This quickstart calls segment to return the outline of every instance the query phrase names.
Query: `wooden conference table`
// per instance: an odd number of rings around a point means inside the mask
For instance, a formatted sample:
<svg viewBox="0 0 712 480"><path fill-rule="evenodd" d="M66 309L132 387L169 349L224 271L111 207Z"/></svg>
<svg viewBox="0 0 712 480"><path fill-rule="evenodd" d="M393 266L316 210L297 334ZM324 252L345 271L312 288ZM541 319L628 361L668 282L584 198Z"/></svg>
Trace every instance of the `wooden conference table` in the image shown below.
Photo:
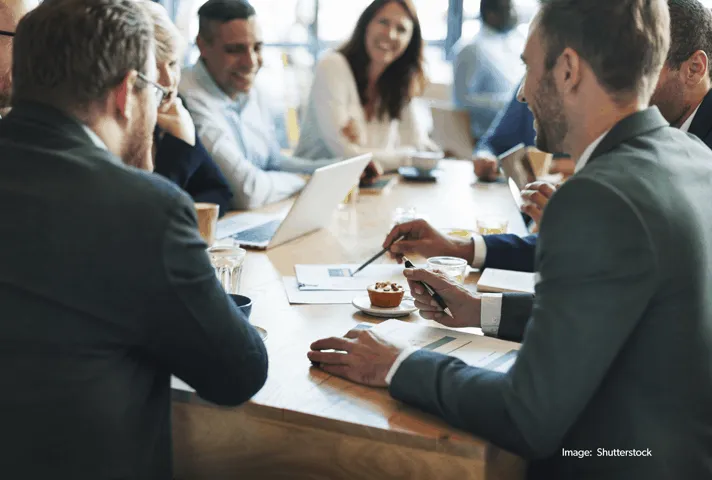
<svg viewBox="0 0 712 480"><path fill-rule="evenodd" d="M367 479L395 478L412 479L511 479L523 477L524 462L517 457L391 398L386 390L355 385L312 368L306 356L310 343L319 338L342 335L361 322L379 323L379 319L363 315L350 305L289 305L282 283L282 276L293 276L295 263L319 264L360 263L378 251L390 226L395 207L413 206L436 226L474 229L477 215L495 215L509 218L509 232L523 234L526 230L506 184L474 184L471 162L443 161L440 181L430 184L398 182L386 195L360 196L358 202L336 212L329 228L265 252L249 252L243 268L242 292L254 300L251 322L268 330L269 376L266 385L250 402L238 408L223 408L204 403L193 394L174 389L173 424L175 479L331 479L344 478ZM415 313L405 320L431 324ZM265 211L284 208L284 204L268 207ZM476 281L476 275L469 275L468 284Z"/></svg>

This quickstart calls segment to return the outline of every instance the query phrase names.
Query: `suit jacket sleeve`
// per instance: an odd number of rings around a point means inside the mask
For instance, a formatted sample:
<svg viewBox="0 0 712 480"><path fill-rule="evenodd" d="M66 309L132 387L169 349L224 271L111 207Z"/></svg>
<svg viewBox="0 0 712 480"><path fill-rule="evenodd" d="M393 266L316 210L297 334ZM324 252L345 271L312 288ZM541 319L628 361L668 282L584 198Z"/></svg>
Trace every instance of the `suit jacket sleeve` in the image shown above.
<svg viewBox="0 0 712 480"><path fill-rule="evenodd" d="M493 268L526 272L534 272L534 262L536 249L537 235L530 235L525 237L521 237L511 234L501 234L499 235L485 235L483 238L487 247L487 254L485 260L484 268Z"/></svg>
<svg viewBox="0 0 712 480"><path fill-rule="evenodd" d="M151 353L170 371L193 387L202 398L223 405L237 405L247 400L261 388L266 379L268 363L265 347L259 335L227 295L218 281L205 251L206 245L198 235L195 214L188 198L183 195L168 221L163 240L162 257L165 274L165 288L155 299L148 341Z"/></svg>
<svg viewBox="0 0 712 480"><path fill-rule="evenodd" d="M168 178L185 191L197 202L205 202L219 204L221 216L229 210L232 197L232 193L227 181L202 144L196 136L195 147L170 134L165 131L157 144L154 172Z"/></svg>
<svg viewBox="0 0 712 480"><path fill-rule="evenodd" d="M645 310L654 292L657 272L657 263L648 233L637 211L613 188L587 177L574 177L559 190L548 206L541 225L538 265L541 278L537 285L533 311L517 361L508 373L499 373L468 366L456 359L431 352L419 351L408 358L394 376L389 390L394 397L444 417L450 423L487 439L504 448L527 458L545 458L556 452L564 436L593 396Z"/></svg>
<svg viewBox="0 0 712 480"><path fill-rule="evenodd" d="M525 330L533 310L534 295L523 293L504 293L502 296L502 302L500 322L497 334L497 338L521 343L523 339Z"/></svg>
<svg viewBox="0 0 712 480"><path fill-rule="evenodd" d="M475 148L475 152L486 152L496 156L500 155L509 149L520 143L527 145L533 145L535 134L533 127L533 118L526 105L518 101L517 94L519 87L517 87L511 100L497 115L488 129L477 144Z"/></svg>

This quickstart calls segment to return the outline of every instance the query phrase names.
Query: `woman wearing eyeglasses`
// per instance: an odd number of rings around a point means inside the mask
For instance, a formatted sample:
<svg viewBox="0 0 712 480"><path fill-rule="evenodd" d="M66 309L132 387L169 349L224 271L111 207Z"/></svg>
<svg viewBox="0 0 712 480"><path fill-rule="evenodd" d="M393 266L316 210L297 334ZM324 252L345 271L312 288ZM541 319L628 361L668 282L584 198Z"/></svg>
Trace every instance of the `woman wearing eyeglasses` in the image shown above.
<svg viewBox="0 0 712 480"><path fill-rule="evenodd" d="M182 54L182 37L165 10L161 5L148 0L143 0L143 4L154 22L158 82L164 90L165 95L159 107L153 147L154 172L171 180L192 196L196 202L205 202L219 204L221 217L228 209L233 195L225 178L196 135L194 123L177 92L177 88L180 81L180 70L179 59Z"/></svg>

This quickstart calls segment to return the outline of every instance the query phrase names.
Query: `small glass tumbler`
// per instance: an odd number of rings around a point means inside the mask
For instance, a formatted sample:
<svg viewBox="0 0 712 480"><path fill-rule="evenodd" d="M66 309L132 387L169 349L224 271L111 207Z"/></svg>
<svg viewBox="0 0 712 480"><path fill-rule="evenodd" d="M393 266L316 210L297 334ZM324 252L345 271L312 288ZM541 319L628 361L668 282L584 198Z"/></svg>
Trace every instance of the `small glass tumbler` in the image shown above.
<svg viewBox="0 0 712 480"><path fill-rule="evenodd" d="M477 227L477 231L480 235L484 235L503 234L507 233L508 227L508 220L500 217L482 217L477 219L476 225Z"/></svg>
<svg viewBox="0 0 712 480"><path fill-rule="evenodd" d="M454 280L463 285L468 266L467 261L461 258L441 256L439 257L432 257L427 260L427 269L431 271L439 271Z"/></svg>
<svg viewBox="0 0 712 480"><path fill-rule="evenodd" d="M211 263L215 270L215 274L223 287L228 294L239 294L241 281L242 269L247 251L237 246L224 246L213 246L207 250Z"/></svg>
<svg viewBox="0 0 712 480"><path fill-rule="evenodd" d="M404 223L410 222L419 218L415 207L397 207L394 211L392 217L392 226L398 225Z"/></svg>

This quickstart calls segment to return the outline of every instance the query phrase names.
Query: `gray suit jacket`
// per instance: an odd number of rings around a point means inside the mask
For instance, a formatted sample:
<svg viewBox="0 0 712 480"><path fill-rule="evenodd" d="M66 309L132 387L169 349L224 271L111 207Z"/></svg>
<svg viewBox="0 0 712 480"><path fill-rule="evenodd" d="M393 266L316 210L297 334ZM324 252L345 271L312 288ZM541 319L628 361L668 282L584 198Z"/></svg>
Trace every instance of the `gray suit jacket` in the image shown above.
<svg viewBox="0 0 712 480"><path fill-rule="evenodd" d="M80 123L57 110L39 105L18 105L0 124L0 217L0 376L3 392L0 396L0 470L5 478L140 479L172 479L170 403L170 374L175 374L193 387L204 398L218 404L237 405L250 398L265 383L268 357L262 340L219 285L198 232L193 203L187 195L161 176L126 167L110 153L94 144Z"/></svg>
<svg viewBox="0 0 712 480"><path fill-rule="evenodd" d="M547 479L709 479L712 474L712 247L712 153L702 142L668 126L656 108L652 108L626 118L614 127L595 151L587 166L561 187L548 206L542 222L535 264L541 277L517 362L507 374L467 366L453 358L422 350L405 360L389 387L393 396L443 417L450 422L530 460L529 477ZM602 456L598 449L650 450L652 457ZM563 448L591 454L583 459L564 455Z"/></svg>

